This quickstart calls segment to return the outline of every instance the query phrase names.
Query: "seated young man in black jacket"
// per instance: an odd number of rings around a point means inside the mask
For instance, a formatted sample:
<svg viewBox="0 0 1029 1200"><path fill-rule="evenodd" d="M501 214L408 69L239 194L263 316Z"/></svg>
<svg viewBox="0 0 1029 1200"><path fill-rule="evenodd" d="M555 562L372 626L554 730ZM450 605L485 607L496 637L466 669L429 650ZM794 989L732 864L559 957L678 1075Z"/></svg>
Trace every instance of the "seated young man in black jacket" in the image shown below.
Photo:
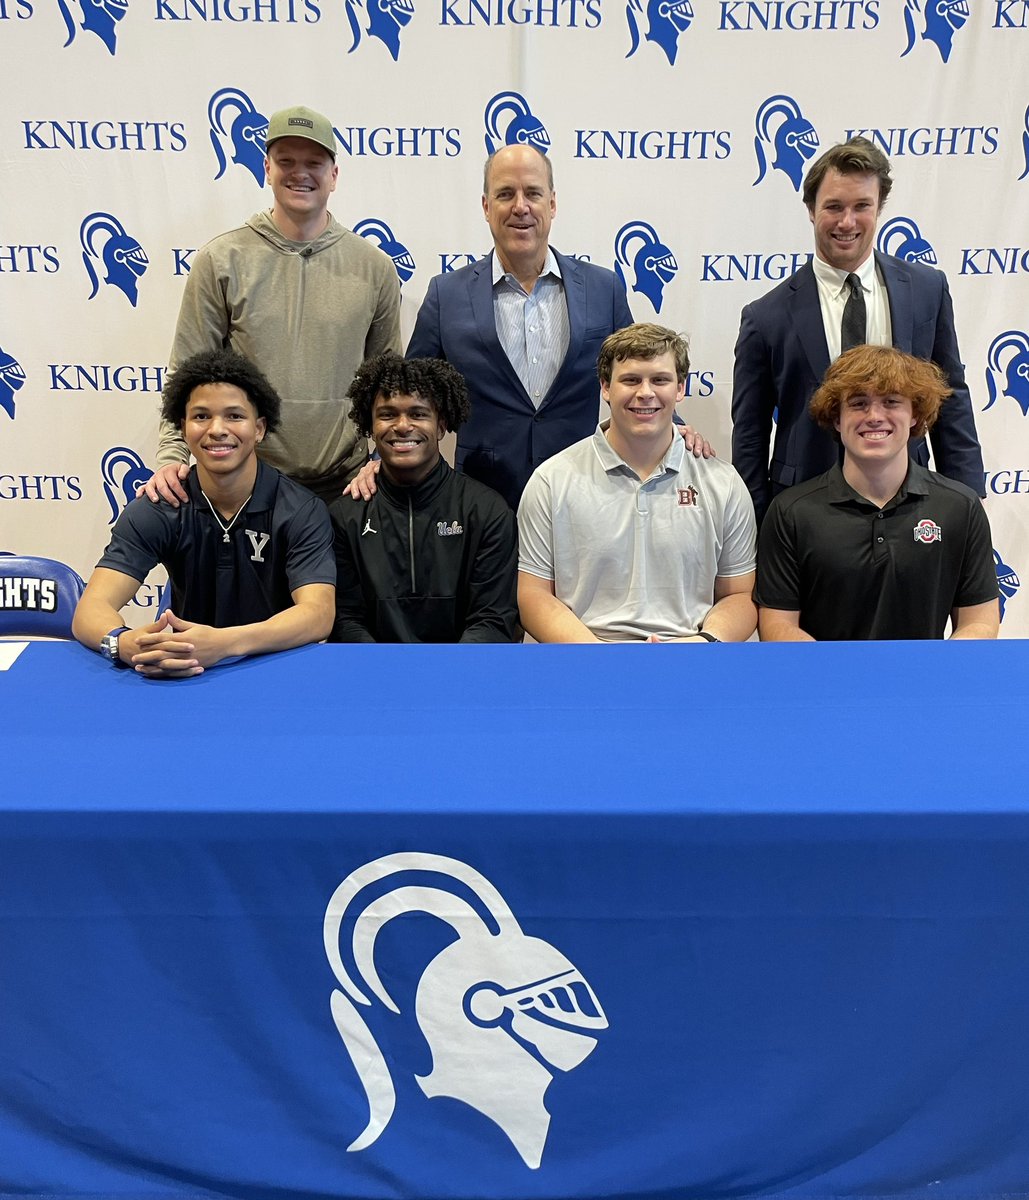
<svg viewBox="0 0 1029 1200"><path fill-rule="evenodd" d="M352 418L361 432L373 439L382 463L376 495L364 503L343 496L330 506L337 564L337 613L332 640L342 642L508 642L520 640L516 597L517 535L514 515L496 492L475 480L454 472L440 455L439 440L448 431L455 431L469 415L468 393L462 376L445 362L435 359L406 360L389 351L363 364L348 391Z"/></svg>

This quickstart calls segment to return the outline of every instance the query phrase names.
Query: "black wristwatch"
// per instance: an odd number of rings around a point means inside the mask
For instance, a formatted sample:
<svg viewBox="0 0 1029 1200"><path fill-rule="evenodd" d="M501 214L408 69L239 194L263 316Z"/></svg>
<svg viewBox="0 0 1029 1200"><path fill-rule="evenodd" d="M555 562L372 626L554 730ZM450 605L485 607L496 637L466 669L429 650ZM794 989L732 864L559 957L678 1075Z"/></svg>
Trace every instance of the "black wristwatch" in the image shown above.
<svg viewBox="0 0 1029 1200"><path fill-rule="evenodd" d="M112 630L101 639L100 648L101 655L115 668L126 668L127 664L120 659L119 650L119 639L121 634L128 631L129 627L122 626Z"/></svg>
<svg viewBox="0 0 1029 1200"><path fill-rule="evenodd" d="M711 643L720 643L720 639L714 635L702 629L697 629L697 636L699 636Z"/></svg>

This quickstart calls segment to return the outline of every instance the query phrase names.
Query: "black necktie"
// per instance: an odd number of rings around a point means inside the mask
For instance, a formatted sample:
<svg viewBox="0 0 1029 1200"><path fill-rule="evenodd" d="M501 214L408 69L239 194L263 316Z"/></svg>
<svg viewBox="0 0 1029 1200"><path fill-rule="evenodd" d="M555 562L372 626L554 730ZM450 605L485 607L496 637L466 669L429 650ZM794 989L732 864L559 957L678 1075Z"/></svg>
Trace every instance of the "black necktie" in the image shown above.
<svg viewBox="0 0 1029 1200"><path fill-rule="evenodd" d="M841 323L841 353L866 342L866 307L859 277L853 273L849 273L845 281L850 290L850 294L846 302Z"/></svg>

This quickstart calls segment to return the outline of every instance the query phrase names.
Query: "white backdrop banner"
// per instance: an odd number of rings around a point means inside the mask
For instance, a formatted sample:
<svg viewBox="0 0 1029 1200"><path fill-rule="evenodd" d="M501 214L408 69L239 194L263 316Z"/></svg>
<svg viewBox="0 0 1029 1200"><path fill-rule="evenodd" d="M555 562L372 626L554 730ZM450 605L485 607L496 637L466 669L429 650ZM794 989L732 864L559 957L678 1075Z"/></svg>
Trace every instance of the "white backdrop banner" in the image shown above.
<svg viewBox="0 0 1029 1200"><path fill-rule="evenodd" d="M263 129L272 111L301 102L327 113L338 130L340 175L332 213L392 255L403 285L402 331L407 338L429 279L484 254L491 244L479 201L486 151L521 138L548 150L554 165L558 205L551 241L559 250L620 270L637 320L657 319L690 335L693 363L683 413L728 457L733 350L741 308L806 262L814 239L798 186L811 157L855 132L868 137L890 157L896 182L876 238L884 252L936 264L947 273L985 462L987 500L1005 603L1002 637L1029 634L1029 601L1018 585L1029 560L1029 0L231 0L0 0L2 219L0 226L0 550L58 558L88 576L127 497L154 462L159 396L181 294L195 248L271 203L263 184ZM159 578L129 608L133 624L150 618Z"/></svg>

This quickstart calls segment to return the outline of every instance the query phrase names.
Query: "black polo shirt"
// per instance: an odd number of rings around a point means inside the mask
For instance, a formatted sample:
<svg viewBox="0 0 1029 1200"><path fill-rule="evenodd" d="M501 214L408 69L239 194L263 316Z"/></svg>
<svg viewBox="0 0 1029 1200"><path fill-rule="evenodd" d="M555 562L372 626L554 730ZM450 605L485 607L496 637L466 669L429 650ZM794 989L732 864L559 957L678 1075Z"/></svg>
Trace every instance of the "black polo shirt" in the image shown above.
<svg viewBox="0 0 1029 1200"><path fill-rule="evenodd" d="M911 462L901 491L881 510L849 487L838 464L824 474L775 496L760 531L755 598L760 607L800 612L800 627L817 640L941 639L952 609L984 603L998 597L989 525L979 499L967 487Z"/></svg>
<svg viewBox="0 0 1029 1200"><path fill-rule="evenodd" d="M335 584L335 564L331 524L325 504L312 493L260 461L253 495L230 529L227 541L200 488L195 466L185 481L190 501L176 509L162 500L155 504L144 498L130 502L115 525L111 541L98 565L121 572L142 582L159 562L166 567L172 586L172 611L187 620L221 628L265 620L293 605L291 593L301 586L318 583Z"/></svg>

